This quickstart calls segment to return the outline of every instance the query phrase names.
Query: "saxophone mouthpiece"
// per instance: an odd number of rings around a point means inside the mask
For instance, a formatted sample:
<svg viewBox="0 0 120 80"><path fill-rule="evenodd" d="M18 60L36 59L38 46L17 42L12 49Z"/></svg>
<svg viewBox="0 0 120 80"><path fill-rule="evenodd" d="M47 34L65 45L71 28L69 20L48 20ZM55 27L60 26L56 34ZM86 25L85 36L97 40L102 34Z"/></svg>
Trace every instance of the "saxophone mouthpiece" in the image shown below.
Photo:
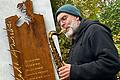
<svg viewBox="0 0 120 80"><path fill-rule="evenodd" d="M62 29L59 33L60 34L66 32L66 29Z"/></svg>

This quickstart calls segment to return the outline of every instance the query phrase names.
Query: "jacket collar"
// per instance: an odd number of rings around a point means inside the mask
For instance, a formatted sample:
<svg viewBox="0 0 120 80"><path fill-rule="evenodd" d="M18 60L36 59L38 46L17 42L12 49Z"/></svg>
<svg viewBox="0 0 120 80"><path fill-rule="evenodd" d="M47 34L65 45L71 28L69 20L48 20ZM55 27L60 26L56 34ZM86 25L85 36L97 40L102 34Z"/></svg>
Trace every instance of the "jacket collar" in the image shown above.
<svg viewBox="0 0 120 80"><path fill-rule="evenodd" d="M88 27L93 24L97 24L102 26L103 27L110 33L111 33L111 31L106 25L102 24L97 20L92 21L92 20L85 19L83 18L80 23L80 25L78 31L76 33L75 39L72 41L77 42L78 39L83 35L84 37L84 34Z"/></svg>

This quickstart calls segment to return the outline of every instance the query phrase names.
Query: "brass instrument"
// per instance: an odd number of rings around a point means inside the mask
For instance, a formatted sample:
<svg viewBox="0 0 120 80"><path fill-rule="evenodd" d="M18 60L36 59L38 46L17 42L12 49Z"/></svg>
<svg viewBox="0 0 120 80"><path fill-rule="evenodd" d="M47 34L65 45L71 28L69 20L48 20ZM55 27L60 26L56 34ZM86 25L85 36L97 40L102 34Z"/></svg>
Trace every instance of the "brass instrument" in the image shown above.
<svg viewBox="0 0 120 80"><path fill-rule="evenodd" d="M55 63L57 67L58 68L62 67L64 65L62 60L61 57L60 57L58 52L55 46L52 36L55 35L59 36L61 34L66 30L62 30L58 33L55 31L50 31L49 34L49 39L51 47L52 54L55 61Z"/></svg>
<svg viewBox="0 0 120 80"><path fill-rule="evenodd" d="M66 32L66 30L62 30L58 33L55 31L50 31L49 34L49 39L51 47L52 54L55 61L55 63L57 67L57 69L61 67L64 66L62 58L60 57L58 52L55 46L52 36L55 35L59 36L61 34L65 32ZM68 78L64 80L69 80L69 78ZM59 70L57 70L57 71L58 71Z"/></svg>

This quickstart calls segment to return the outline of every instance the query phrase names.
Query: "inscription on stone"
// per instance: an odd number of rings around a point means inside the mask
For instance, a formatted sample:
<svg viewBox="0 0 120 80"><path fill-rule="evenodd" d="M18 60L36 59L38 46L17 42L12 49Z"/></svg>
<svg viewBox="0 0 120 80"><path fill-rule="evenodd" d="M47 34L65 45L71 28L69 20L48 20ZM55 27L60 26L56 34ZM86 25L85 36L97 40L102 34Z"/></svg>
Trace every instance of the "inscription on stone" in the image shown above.
<svg viewBox="0 0 120 80"><path fill-rule="evenodd" d="M38 79L49 78L50 77L49 70L45 69L45 68L40 62L40 58L36 58L36 59L25 60L25 72L27 75L25 76L29 78L29 80L34 80Z"/></svg>

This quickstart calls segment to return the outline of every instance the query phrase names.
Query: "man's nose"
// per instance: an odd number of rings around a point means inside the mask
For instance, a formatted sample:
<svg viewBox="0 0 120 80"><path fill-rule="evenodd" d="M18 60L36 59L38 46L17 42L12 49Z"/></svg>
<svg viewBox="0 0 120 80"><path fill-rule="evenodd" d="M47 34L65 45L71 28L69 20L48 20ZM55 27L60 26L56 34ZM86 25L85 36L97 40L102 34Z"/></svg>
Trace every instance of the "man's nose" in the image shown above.
<svg viewBox="0 0 120 80"><path fill-rule="evenodd" d="M65 21L61 21L61 27L65 28L65 23L66 25Z"/></svg>

